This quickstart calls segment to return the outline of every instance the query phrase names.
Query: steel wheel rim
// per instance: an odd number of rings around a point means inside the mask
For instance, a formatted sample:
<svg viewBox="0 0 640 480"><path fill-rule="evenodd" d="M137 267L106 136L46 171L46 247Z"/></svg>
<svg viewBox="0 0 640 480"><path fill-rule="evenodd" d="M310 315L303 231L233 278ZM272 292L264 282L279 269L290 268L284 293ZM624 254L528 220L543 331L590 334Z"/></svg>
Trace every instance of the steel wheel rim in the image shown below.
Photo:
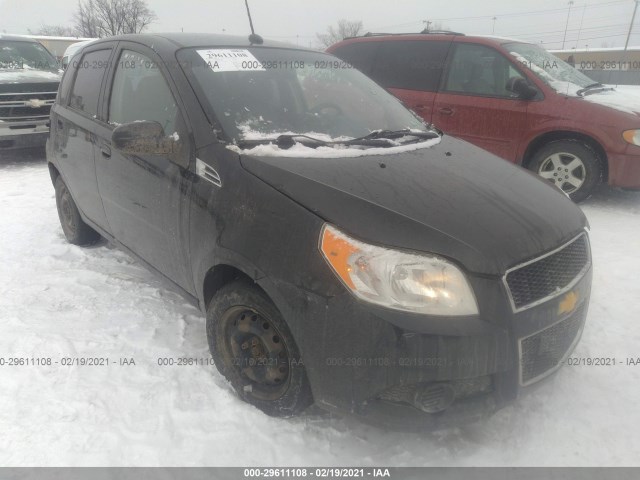
<svg viewBox="0 0 640 480"><path fill-rule="evenodd" d="M282 337L268 317L246 306L237 306L229 309L225 312L221 320L223 335L223 346L225 358L231 361L231 366L241 378L244 384L243 389L245 393L264 400L275 400L281 397L288 388L291 374L290 369L289 354Z"/></svg>
<svg viewBox="0 0 640 480"><path fill-rule="evenodd" d="M61 214L63 221L63 226L70 232L74 232L75 228L74 217L72 211L71 199L67 191L65 190L61 197L61 203L60 208Z"/></svg>
<svg viewBox="0 0 640 480"><path fill-rule="evenodd" d="M572 194L581 188L585 181L587 172L584 162L577 156L573 154L565 152L559 152L550 155L542 161L537 173L567 194Z"/></svg>

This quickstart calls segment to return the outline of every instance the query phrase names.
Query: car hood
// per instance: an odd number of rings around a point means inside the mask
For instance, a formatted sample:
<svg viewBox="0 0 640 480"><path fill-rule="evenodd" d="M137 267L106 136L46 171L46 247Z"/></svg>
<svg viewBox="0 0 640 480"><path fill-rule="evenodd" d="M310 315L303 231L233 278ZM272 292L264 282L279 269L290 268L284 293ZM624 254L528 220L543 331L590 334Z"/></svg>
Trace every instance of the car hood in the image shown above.
<svg viewBox="0 0 640 480"><path fill-rule="evenodd" d="M636 117L640 116L640 89L636 90L628 89L619 89L615 89L599 91L592 93L588 93L581 97L587 104L592 104L598 106L610 108L629 115Z"/></svg>
<svg viewBox="0 0 640 480"><path fill-rule="evenodd" d="M0 92L5 93L36 92L34 91L56 91L62 75L58 72L28 69L4 70L0 69ZM44 87L48 90L43 90Z"/></svg>
<svg viewBox="0 0 640 480"><path fill-rule="evenodd" d="M438 254L456 261L469 271L489 275L502 275L509 267L557 247L582 231L587 223L582 211L561 192L536 176L465 142L444 136L440 143L430 148L388 155L365 156L352 158L301 158L241 155L241 164L247 170L308 209L347 233L368 242L386 246Z"/></svg>

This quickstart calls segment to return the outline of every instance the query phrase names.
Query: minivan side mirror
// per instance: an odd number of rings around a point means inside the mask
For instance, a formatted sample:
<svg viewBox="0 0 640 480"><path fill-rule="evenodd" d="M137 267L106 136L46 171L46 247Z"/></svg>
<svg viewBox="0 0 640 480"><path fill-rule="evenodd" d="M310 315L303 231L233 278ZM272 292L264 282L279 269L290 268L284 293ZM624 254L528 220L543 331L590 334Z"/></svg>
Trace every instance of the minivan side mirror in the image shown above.
<svg viewBox="0 0 640 480"><path fill-rule="evenodd" d="M537 95L538 91L535 87L529 84L524 78L520 77L512 77L508 80L505 88L509 91L515 93L520 98L525 100L529 100L533 98Z"/></svg>
<svg viewBox="0 0 640 480"><path fill-rule="evenodd" d="M177 149L177 140L172 137L166 137L163 127L159 122L153 121L137 121L119 125L113 130L111 138L112 146L123 153L138 155L168 155Z"/></svg>

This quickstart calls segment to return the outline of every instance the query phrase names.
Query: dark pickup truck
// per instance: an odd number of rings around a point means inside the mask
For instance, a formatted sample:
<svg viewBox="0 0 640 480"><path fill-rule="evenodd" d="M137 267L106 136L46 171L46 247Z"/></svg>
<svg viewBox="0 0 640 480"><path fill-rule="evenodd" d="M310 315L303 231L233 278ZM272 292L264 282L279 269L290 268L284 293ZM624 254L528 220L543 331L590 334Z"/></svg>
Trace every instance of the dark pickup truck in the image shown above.
<svg viewBox="0 0 640 480"><path fill-rule="evenodd" d="M49 133L49 113L55 99L61 76L57 61L46 48L34 40L19 36L0 35L0 151L18 148L44 146Z"/></svg>

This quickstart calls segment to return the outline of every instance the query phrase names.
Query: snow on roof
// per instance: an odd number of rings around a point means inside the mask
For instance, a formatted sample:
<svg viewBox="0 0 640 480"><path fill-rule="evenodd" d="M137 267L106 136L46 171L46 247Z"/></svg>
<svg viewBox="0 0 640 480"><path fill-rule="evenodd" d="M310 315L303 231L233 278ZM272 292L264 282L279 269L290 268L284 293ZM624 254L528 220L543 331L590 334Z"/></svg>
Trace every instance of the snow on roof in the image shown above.
<svg viewBox="0 0 640 480"><path fill-rule="evenodd" d="M77 37L53 36L35 35L13 34L0 34L0 40L3 36L8 37L15 37L28 39L41 40L52 40L75 41L85 41L96 40L95 38Z"/></svg>
<svg viewBox="0 0 640 480"><path fill-rule="evenodd" d="M576 53L599 52L623 52L625 48L621 47L603 47L601 48L595 48L573 49L558 49L547 50L552 53ZM629 46L626 50L632 51L636 51L640 50L640 46Z"/></svg>

